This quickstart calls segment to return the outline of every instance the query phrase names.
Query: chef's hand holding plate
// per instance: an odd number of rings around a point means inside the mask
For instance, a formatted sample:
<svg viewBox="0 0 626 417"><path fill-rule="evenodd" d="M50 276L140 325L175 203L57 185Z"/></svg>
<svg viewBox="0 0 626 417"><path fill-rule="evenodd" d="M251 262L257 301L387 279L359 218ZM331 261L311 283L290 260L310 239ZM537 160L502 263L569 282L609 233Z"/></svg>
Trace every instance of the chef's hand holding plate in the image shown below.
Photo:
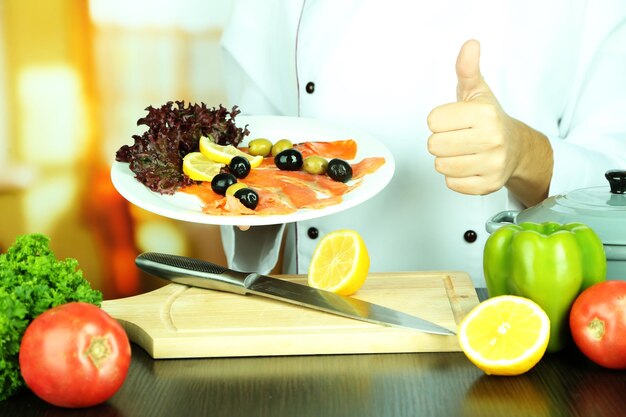
<svg viewBox="0 0 626 417"><path fill-rule="evenodd" d="M482 76L479 65L480 55L480 44L475 40L469 40L462 46L456 62L457 84L457 101L436 107L428 116L428 126L433 133L428 140L428 151L435 156L435 169L445 176L447 187L463 194L482 195L494 192L505 186L527 206L536 204L547 197L553 166L552 149L546 136L506 114Z"/></svg>

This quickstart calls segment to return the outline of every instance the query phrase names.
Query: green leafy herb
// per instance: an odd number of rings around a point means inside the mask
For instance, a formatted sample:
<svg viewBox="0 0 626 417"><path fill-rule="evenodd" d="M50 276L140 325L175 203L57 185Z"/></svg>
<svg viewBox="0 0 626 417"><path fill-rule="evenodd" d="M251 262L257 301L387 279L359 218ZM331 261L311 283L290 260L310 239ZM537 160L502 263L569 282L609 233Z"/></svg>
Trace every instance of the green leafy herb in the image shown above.
<svg viewBox="0 0 626 417"><path fill-rule="evenodd" d="M55 306L74 301L88 302L99 306L102 300L102 293L91 288L78 268L78 262L74 259L57 260L49 245L49 238L41 234L20 235L6 253L0 255L0 401L4 400L19 390L24 384L19 369L19 349L22 337L29 323L40 314Z"/></svg>

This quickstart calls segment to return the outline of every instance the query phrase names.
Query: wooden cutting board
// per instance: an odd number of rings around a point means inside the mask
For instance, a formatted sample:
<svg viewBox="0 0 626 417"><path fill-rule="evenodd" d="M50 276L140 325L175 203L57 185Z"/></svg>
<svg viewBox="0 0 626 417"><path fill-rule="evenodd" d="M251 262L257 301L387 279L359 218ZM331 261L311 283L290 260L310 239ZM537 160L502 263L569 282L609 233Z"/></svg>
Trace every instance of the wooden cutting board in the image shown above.
<svg viewBox="0 0 626 417"><path fill-rule="evenodd" d="M371 324L253 295L241 295L189 287L177 284L169 284L159 289L137 296L103 302L103 309L120 321L132 341L141 346L155 359L162 358L256 356L451 351L460 351L456 337L428 334L421 332ZM466 273L453 271L431 272L371 273L364 286L353 296L374 303L415 315L455 331L460 321L469 310L479 302L470 278ZM306 277L281 275L276 277L306 284Z"/></svg>

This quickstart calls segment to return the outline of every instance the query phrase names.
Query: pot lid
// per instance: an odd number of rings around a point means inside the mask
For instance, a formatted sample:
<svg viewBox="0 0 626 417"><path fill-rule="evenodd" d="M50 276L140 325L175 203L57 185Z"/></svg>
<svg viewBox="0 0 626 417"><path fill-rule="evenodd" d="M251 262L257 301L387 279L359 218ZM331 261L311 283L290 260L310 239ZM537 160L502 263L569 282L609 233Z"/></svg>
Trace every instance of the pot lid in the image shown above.
<svg viewBox="0 0 626 417"><path fill-rule="evenodd" d="M611 170L606 172L605 176L610 183L606 186L594 187L575 190L566 194L553 196L536 205L521 212L516 219L516 223L528 221L536 222L553 221L562 223L575 222L584 223L594 229L604 244L626 245L626 170Z"/></svg>

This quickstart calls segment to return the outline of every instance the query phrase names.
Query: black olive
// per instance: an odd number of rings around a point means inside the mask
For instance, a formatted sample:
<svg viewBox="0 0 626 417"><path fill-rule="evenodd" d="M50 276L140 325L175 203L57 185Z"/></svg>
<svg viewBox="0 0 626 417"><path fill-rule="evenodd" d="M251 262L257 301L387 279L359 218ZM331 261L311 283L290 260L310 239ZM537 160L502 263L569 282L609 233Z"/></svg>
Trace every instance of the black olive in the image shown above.
<svg viewBox="0 0 626 417"><path fill-rule="evenodd" d="M253 210L257 207L259 199L258 194L253 190L249 188L244 188L237 190L234 194L234 196L239 199L244 206L248 208Z"/></svg>
<svg viewBox="0 0 626 417"><path fill-rule="evenodd" d="M336 158L329 161L328 166L326 172L329 177L335 181L344 182L344 183L348 181L352 178L352 168L346 161Z"/></svg>
<svg viewBox="0 0 626 417"><path fill-rule="evenodd" d="M275 156L274 160L275 164L279 169L283 170L292 171L296 171L300 169L303 165L303 161L302 154L296 149L291 148L282 151Z"/></svg>
<svg viewBox="0 0 626 417"><path fill-rule="evenodd" d="M249 173L251 169L250 162L245 157L239 156L234 156L231 160L229 166L230 172L236 177L241 179L246 177Z"/></svg>
<svg viewBox="0 0 626 417"><path fill-rule="evenodd" d="M214 176L211 182L211 187L214 192L218 194L224 195L229 186L237 182L237 180L235 176L229 173L219 173Z"/></svg>

